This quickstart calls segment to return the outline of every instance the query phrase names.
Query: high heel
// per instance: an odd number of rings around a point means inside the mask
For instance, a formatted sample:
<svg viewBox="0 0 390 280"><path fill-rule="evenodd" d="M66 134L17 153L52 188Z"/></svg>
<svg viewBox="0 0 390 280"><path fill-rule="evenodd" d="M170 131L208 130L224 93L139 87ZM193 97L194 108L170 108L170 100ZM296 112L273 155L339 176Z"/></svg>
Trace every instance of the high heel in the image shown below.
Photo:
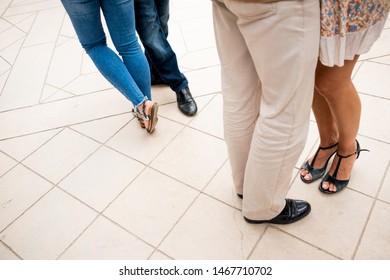
<svg viewBox="0 0 390 280"><path fill-rule="evenodd" d="M305 183L311 183L320 178L325 174L328 163L330 159L336 152L336 150L328 157L323 167L318 169L313 167L318 154L320 150L328 150L333 148L337 146L339 144L337 143L335 144L330 146L324 147L319 146L312 160L311 164L310 164L308 159L301 167L301 169L305 169L306 170L311 174L312 178L311 180L308 180L304 178L306 176L300 175L301 180Z"/></svg>
<svg viewBox="0 0 390 280"><path fill-rule="evenodd" d="M157 124L158 120L157 114L159 106L157 102L155 102L151 105L150 112L149 114L146 114L146 103L145 101L142 105L142 112L139 112L137 108L133 109L132 111L133 115L137 118L141 127L142 128L146 128L147 132L151 134L154 131ZM149 125L147 129L145 123L145 122L149 122Z"/></svg>
<svg viewBox="0 0 390 280"><path fill-rule="evenodd" d="M329 194L333 194L338 192L345 188L348 184L350 180L351 179L343 180L336 179L342 159L345 159L350 157L356 154L356 159L357 159L362 151L370 151L366 149L361 149L358 140L355 140L357 145L356 151L353 153L345 156L341 155L337 152L337 154L336 154L339 158L334 172L333 175L328 174L324 177L319 186L319 190L324 193ZM336 187L336 191L331 191L322 187L323 182L327 182L332 184Z"/></svg>

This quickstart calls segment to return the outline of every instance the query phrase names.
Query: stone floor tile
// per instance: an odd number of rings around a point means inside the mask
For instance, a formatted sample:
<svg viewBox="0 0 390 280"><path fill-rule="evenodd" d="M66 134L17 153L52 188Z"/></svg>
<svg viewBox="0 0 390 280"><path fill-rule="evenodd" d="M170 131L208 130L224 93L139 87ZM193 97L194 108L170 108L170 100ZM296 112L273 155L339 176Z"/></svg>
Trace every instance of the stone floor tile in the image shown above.
<svg viewBox="0 0 390 280"><path fill-rule="evenodd" d="M27 166L52 182L57 183L65 177L82 162L98 149L99 145L98 143L69 129L65 129L23 161L23 164Z"/></svg>
<svg viewBox="0 0 390 280"><path fill-rule="evenodd" d="M199 260L203 259L212 260L226 260L233 259L238 260L247 259L252 249L255 245L260 236L265 231L266 225L252 225L245 222L240 211L207 196L201 195L181 219L159 247L160 250L175 259L182 260Z"/></svg>
<svg viewBox="0 0 390 280"><path fill-rule="evenodd" d="M104 213L108 217L124 227L150 244L157 246L177 222L199 193L193 189L186 186L152 169L147 169L112 203Z"/></svg>
<svg viewBox="0 0 390 280"><path fill-rule="evenodd" d="M270 226L267 229L251 255L249 259L266 260L333 260L337 258L325 252L319 248L317 248L295 237L280 230Z"/></svg>
<svg viewBox="0 0 390 280"><path fill-rule="evenodd" d="M124 154L145 164L149 164L172 140L183 129L182 125L160 117L155 130L152 134L147 133L146 130L141 128L138 121L134 118L112 138L106 143L106 145Z"/></svg>
<svg viewBox="0 0 390 280"><path fill-rule="evenodd" d="M389 218L390 212L390 206L388 203L384 203L380 201L377 201L374 207L373 212L365 230L363 237L358 248L357 253L355 258L363 260L390 260L390 222Z"/></svg>
<svg viewBox="0 0 390 280"><path fill-rule="evenodd" d="M22 165L18 165L0 178L0 232L8 226L34 204L46 193L53 187L53 185Z"/></svg>
<svg viewBox="0 0 390 280"><path fill-rule="evenodd" d="M15 251L22 259L34 260L32 259L43 260L57 259L72 243L88 226L96 217L97 214L89 208L62 191L55 188L10 226L2 232L0 239Z"/></svg>
<svg viewBox="0 0 390 280"><path fill-rule="evenodd" d="M101 147L77 168L58 185L60 187L93 208L100 212L104 210L130 183L135 178L139 175L144 168L144 165L117 152L106 147Z"/></svg>
<svg viewBox="0 0 390 280"><path fill-rule="evenodd" d="M226 145L223 141L190 128L185 128L158 156L151 164L152 167L182 182L200 190L204 188L209 180L213 177L215 173L223 164L227 157Z"/></svg>
<svg viewBox="0 0 390 280"><path fill-rule="evenodd" d="M149 245L143 242L136 237L117 225L103 217L98 217L88 228L66 251L60 258L64 260L132 260L147 259L154 249Z"/></svg>

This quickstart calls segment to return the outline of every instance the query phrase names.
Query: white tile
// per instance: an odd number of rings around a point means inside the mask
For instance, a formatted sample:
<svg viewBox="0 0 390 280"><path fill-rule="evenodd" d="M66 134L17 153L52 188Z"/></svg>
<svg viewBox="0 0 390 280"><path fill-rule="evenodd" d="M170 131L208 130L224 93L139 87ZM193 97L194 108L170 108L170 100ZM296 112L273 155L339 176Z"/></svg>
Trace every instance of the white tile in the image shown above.
<svg viewBox="0 0 390 280"><path fill-rule="evenodd" d="M59 7L54 9L44 10L38 12L37 16L30 30L24 43L24 46L30 46L45 43L51 42L55 42L58 36L62 23L65 12L63 7Z"/></svg>
<svg viewBox="0 0 390 280"><path fill-rule="evenodd" d="M36 17L36 13L27 13L25 14L20 14L12 16L5 17L7 21L18 27L18 28L27 33L28 33Z"/></svg>
<svg viewBox="0 0 390 280"><path fill-rule="evenodd" d="M11 45L20 39L24 37L25 37L25 33L15 27L11 27L7 29L6 29L0 33L0 50L2 50Z"/></svg>
<svg viewBox="0 0 390 280"><path fill-rule="evenodd" d="M3 74L0 74L0 97L2 93L2 90L5 84L10 73L10 70L9 70Z"/></svg>
<svg viewBox="0 0 390 280"><path fill-rule="evenodd" d="M149 255L153 252L153 248L140 240L126 231L103 217L99 217L76 241L61 257L60 259L76 260L140 260L147 259Z"/></svg>
<svg viewBox="0 0 390 280"><path fill-rule="evenodd" d="M121 115L109 117L87 122L72 126L72 128L102 143L104 143L129 122L133 117L131 114L121 114Z"/></svg>
<svg viewBox="0 0 390 280"><path fill-rule="evenodd" d="M362 106L362 111L359 132L359 134L389 143L390 141L390 126L388 125L390 122L390 99L377 98L372 96L360 95Z"/></svg>
<svg viewBox="0 0 390 280"><path fill-rule="evenodd" d="M82 57L81 74L86 74L97 73L99 72L97 68L90 57L84 52Z"/></svg>
<svg viewBox="0 0 390 280"><path fill-rule="evenodd" d="M387 202L390 203L390 169L388 169L386 174L385 175L378 198ZM389 163L390 165L390 160Z"/></svg>
<svg viewBox="0 0 390 280"><path fill-rule="evenodd" d="M203 68L208 67L217 66L220 64L218 54L216 47L211 48L187 53L179 59L179 66L194 70Z"/></svg>
<svg viewBox="0 0 390 280"><path fill-rule="evenodd" d="M63 23L63 25L60 31L60 35L65 36L69 38L75 38L77 41L77 36L70 19L68 15L69 14L66 14Z"/></svg>
<svg viewBox="0 0 390 280"><path fill-rule="evenodd" d="M189 126L222 139L224 139L223 119L222 100L222 94L217 94L202 110L202 112L195 117L190 123Z"/></svg>
<svg viewBox="0 0 390 280"><path fill-rule="evenodd" d="M207 94L213 93L217 93L221 92L221 88L220 67L218 66L214 67L210 67L194 71L186 72L185 74L187 77L191 90L193 96L196 97Z"/></svg>
<svg viewBox="0 0 390 280"><path fill-rule="evenodd" d="M10 75L0 98L0 110L4 110L38 104L42 89L46 78L48 65L51 58L51 53L54 47L54 44L44 44L27 48L22 48L14 65ZM34 72L34 76L30 74ZM19 94L15 94L16 91Z"/></svg>
<svg viewBox="0 0 390 280"><path fill-rule="evenodd" d="M198 192L170 178L151 169L148 169L132 183L104 213L108 217L124 227L150 244L157 246L185 212L196 196Z"/></svg>
<svg viewBox="0 0 390 280"><path fill-rule="evenodd" d="M47 192L53 187L53 185L28 169L20 165L19 165L0 178L0 232L22 214Z"/></svg>
<svg viewBox="0 0 390 280"><path fill-rule="evenodd" d="M210 101L215 95L216 94L211 94L207 95L195 98L194 99L196 103L198 108L198 114L192 117L187 116L180 112L179 108L178 110L177 102L175 100L173 103L167 104L160 106L159 111L159 115L169 119L173 121L178 122L185 125L190 123L193 119L202 114L203 109Z"/></svg>
<svg viewBox="0 0 390 280"><path fill-rule="evenodd" d="M83 161L93 153L99 147L98 143L69 129L65 129L53 138L22 162L24 164L52 182L57 183L67 175Z"/></svg>
<svg viewBox="0 0 390 280"><path fill-rule="evenodd" d="M0 49L0 54L4 60L5 59L10 65L13 65L15 62L19 53L20 48L21 48L24 41L24 38L21 38L13 43L9 46L1 50Z"/></svg>
<svg viewBox="0 0 390 280"><path fill-rule="evenodd" d="M61 100L74 97L75 96L71 94L62 90L58 90L53 94L48 97L49 98L43 99L43 96L41 96L41 103L45 103L55 101Z"/></svg>
<svg viewBox="0 0 390 280"><path fill-rule="evenodd" d="M0 33L12 27L12 25L6 21L1 18L0 19Z"/></svg>
<svg viewBox="0 0 390 280"><path fill-rule="evenodd" d="M0 3L0 8L8 8L8 7L12 1L13 0L2 0Z"/></svg>
<svg viewBox="0 0 390 280"><path fill-rule="evenodd" d="M64 251L85 229L96 217L96 213L75 199L55 188L45 196L9 227L3 231L0 239L24 259L37 259L44 260L57 259Z"/></svg>
<svg viewBox="0 0 390 280"><path fill-rule="evenodd" d="M178 14L184 10L188 11L188 10L192 11L195 8L201 6L203 7L206 6L210 7L210 2L207 0L199 0L195 1L189 0L172 0L171 2L170 0L171 9L172 10L170 10L173 15ZM194 13L194 15L198 15L198 13Z"/></svg>
<svg viewBox="0 0 390 280"><path fill-rule="evenodd" d="M278 229L272 227L268 227L265 233L262 237L260 241L257 245L250 257L250 259L265 260L333 260L338 259L333 256L325 252L319 248L311 245L295 237L285 233Z"/></svg>
<svg viewBox="0 0 390 280"><path fill-rule="evenodd" d="M185 41L184 40L180 24L177 22L173 20L169 20L169 32L168 41L175 53L178 61L180 58L188 52L187 46Z"/></svg>
<svg viewBox="0 0 390 280"><path fill-rule="evenodd" d="M0 260L19 260L19 257L14 254L11 250L1 243L0 244Z"/></svg>
<svg viewBox="0 0 390 280"><path fill-rule="evenodd" d="M144 167L143 165L120 154L106 147L102 147L92 155L59 184L59 186L79 199L100 212L109 205L122 190L141 172Z"/></svg>
<svg viewBox="0 0 390 280"><path fill-rule="evenodd" d="M18 5L12 5L8 8L4 14L4 16L9 16L26 13L39 11L42 10L56 7L60 7L61 5L60 1L47 0L43 0L41 1L28 1L29 3Z"/></svg>
<svg viewBox="0 0 390 280"><path fill-rule="evenodd" d="M80 70L83 54L83 50L80 45L77 39L71 39L56 47L54 50L46 80L47 83L56 87L61 88L71 82L75 79L80 76Z"/></svg>
<svg viewBox="0 0 390 280"><path fill-rule="evenodd" d="M0 178L13 167L18 163L13 159L1 152L2 149L0 147ZM1 145L1 141L0 143Z"/></svg>
<svg viewBox="0 0 390 280"><path fill-rule="evenodd" d="M377 58L371 59L368 61L374 62L381 63L389 65L390 63L390 55L385 55L387 56L382 56Z"/></svg>
<svg viewBox="0 0 390 280"><path fill-rule="evenodd" d="M158 251L156 251L156 253L155 251L149 259L150 260L171 260L171 258L170 258L164 254Z"/></svg>
<svg viewBox="0 0 390 280"><path fill-rule="evenodd" d="M388 54L390 41L390 29L384 29L381 34L378 40L374 43L372 47L368 53L361 56L360 58L362 59L366 59L383 56Z"/></svg>
<svg viewBox="0 0 390 280"><path fill-rule="evenodd" d="M366 228L362 239L360 245L357 250L356 259L367 260L390 260L390 223L388 218L390 214L390 205L379 201L377 201L374 208L369 221Z"/></svg>
<svg viewBox="0 0 390 280"><path fill-rule="evenodd" d="M222 167L208 184L204 191L204 192L213 197L241 210L242 207L242 200L238 197L236 192L234 186L231 169L229 161L227 160Z"/></svg>
<svg viewBox="0 0 390 280"><path fill-rule="evenodd" d="M81 75L76 78L64 87L64 91L65 90L73 94L79 95L110 89L114 87L103 77L101 73L97 72L93 73L87 74Z"/></svg>
<svg viewBox="0 0 390 280"><path fill-rule="evenodd" d="M25 136L14 138L6 140L0 141L0 149L19 161L21 161L33 152L59 132L59 128L54 130L46 131L45 132L37 133Z"/></svg>
<svg viewBox="0 0 390 280"><path fill-rule="evenodd" d="M355 162L351 175L348 187L368 195L372 197L376 197L386 172L387 165L390 159L390 145L382 142L358 136L358 138L361 148L365 148L370 150L370 152L361 152L360 156Z"/></svg>
<svg viewBox="0 0 390 280"><path fill-rule="evenodd" d="M204 195L201 195L181 219L159 247L160 250L175 259L180 260L196 259L201 260L224 260L232 259L239 260L246 259L260 236L264 231L266 225L251 225L245 222L242 216L241 211L234 209L229 206Z"/></svg>
<svg viewBox="0 0 390 280"><path fill-rule="evenodd" d="M8 71L11 67L11 65L5 60L1 57L0 58L0 75L1 75Z"/></svg>
<svg viewBox="0 0 390 280"><path fill-rule="evenodd" d="M106 145L145 164L149 164L172 140L183 128L183 126L174 122L164 119L160 117L155 130L152 134L147 133L144 129L140 128L138 121L134 119L106 143Z"/></svg>
<svg viewBox="0 0 390 280"><path fill-rule="evenodd" d="M52 86L45 84L43 88L40 100L41 103L49 102L58 100L63 99L69 98L75 96L69 93Z"/></svg>
<svg viewBox="0 0 390 280"><path fill-rule="evenodd" d="M196 188L200 190L203 189L210 180L223 164L227 157L226 145L224 141L189 128L186 128L166 147L152 163L151 166L166 174L167 174L178 180Z"/></svg>
<svg viewBox="0 0 390 280"><path fill-rule="evenodd" d="M385 98L390 99L390 94L389 90L390 84L390 80L387 78L390 77L390 65L387 65L374 62L364 62L359 69L354 77L353 81L356 88L358 92L377 96Z"/></svg>
<svg viewBox="0 0 390 280"><path fill-rule="evenodd" d="M214 35L213 22L211 17L205 16L206 17L201 17L184 21L180 23L184 40L185 40L188 51L195 51L210 48L215 46L215 39Z"/></svg>
<svg viewBox="0 0 390 280"><path fill-rule="evenodd" d="M3 127L0 131L0 139L9 138L52 129L84 122L109 116L116 115L130 111L129 106L129 102L117 92L110 90L73 98L66 99L12 111L0 112L0 127Z"/></svg>
<svg viewBox="0 0 390 280"><path fill-rule="evenodd" d="M294 182L290 191L287 197L298 199L302 199L310 202L312 209L310 214L303 219L293 224L277 226L281 230L317 247L338 258L345 259L352 259L355 249L358 244L373 203L373 199L367 196L347 188L340 193L329 195L321 193L318 189L319 182L308 184L303 183L298 176Z"/></svg>
<svg viewBox="0 0 390 280"><path fill-rule="evenodd" d="M169 86L165 85L155 85L151 87L152 95L152 100L158 102L159 106L171 103L175 103L176 105L176 96L175 92L173 92Z"/></svg>

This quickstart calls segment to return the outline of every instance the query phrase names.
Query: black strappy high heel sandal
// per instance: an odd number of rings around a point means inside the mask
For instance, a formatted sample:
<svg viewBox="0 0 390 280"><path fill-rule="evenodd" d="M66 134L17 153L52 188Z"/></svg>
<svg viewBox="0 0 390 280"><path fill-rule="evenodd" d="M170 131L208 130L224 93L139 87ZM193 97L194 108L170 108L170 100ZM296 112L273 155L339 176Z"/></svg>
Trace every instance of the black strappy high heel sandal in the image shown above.
<svg viewBox="0 0 390 280"><path fill-rule="evenodd" d="M145 109L146 109L146 103L145 101L142 105L142 112L139 112L137 108L132 109L132 111L133 115L137 118L141 127L141 128L146 128L146 129L149 134L153 133L157 124L158 120L157 114L158 110L158 106L159 106L157 102L154 102L151 107L149 116L148 114L147 116ZM149 127L147 129L145 123L145 121L146 121L150 122L149 123Z"/></svg>
<svg viewBox="0 0 390 280"><path fill-rule="evenodd" d="M311 174L312 178L311 180L306 180L303 175L300 175L301 180L305 183L311 183L319 179L325 174L328 163L330 159L336 152L336 150L328 157L323 167L318 169L317 169L313 167L318 154L320 150L328 150L333 148L337 146L339 144L337 143L335 144L330 146L324 147L319 147L316 152L312 160L311 164L310 164L308 159L301 167L301 169L305 169L306 170Z"/></svg>
<svg viewBox="0 0 390 280"><path fill-rule="evenodd" d="M333 194L338 192L345 188L348 184L350 180L351 179L343 180L336 179L342 159L348 158L356 154L356 159L359 158L360 152L365 151L370 151L366 149L361 149L358 140L356 140L357 147L355 152L351 154L345 156L341 155L338 153L336 154L339 158L334 172L333 175L328 174L324 177L319 186L319 190L324 193L329 194ZM336 187L336 191L330 191L326 189L323 189L322 186L323 182L328 182L332 184Z"/></svg>

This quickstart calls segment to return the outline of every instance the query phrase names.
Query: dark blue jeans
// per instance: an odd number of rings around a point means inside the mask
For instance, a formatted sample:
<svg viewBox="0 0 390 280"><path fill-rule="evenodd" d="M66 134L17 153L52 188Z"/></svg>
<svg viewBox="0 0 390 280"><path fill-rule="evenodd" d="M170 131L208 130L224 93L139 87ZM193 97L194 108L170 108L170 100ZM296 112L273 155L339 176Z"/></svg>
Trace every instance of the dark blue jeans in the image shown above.
<svg viewBox="0 0 390 280"><path fill-rule="evenodd" d="M70 18L79 40L82 46L90 57L98 69L108 81L136 106L137 106L147 99L151 100L150 71L147 60L138 42L135 29L135 25L134 4L133 0L61 0ZM119 56L106 45L106 36L103 29L101 17L102 10L112 40Z"/></svg>
<svg viewBox="0 0 390 280"><path fill-rule="evenodd" d="M176 56L167 39L168 33L169 5L169 0L134 0L136 24L136 30L145 49L145 54L148 60L151 71L151 75L162 80L166 84L170 86L173 91L177 92L188 86L188 82L185 76L180 72Z"/></svg>

